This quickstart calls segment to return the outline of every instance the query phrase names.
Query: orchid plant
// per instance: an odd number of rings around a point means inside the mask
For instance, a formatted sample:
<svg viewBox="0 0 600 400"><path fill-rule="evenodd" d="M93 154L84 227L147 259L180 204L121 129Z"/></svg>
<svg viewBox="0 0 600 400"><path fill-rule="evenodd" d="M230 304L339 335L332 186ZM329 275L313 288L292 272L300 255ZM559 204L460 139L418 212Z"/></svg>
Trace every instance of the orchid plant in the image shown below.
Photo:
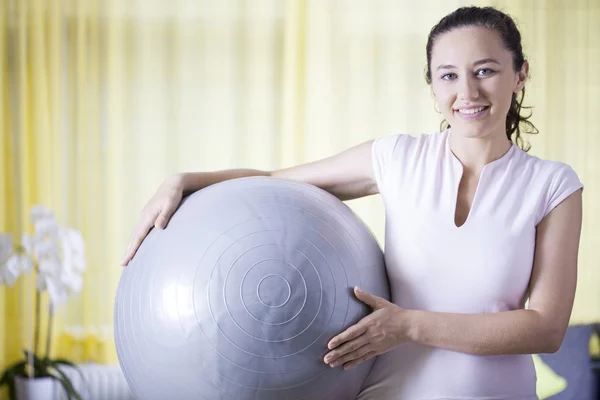
<svg viewBox="0 0 600 400"><path fill-rule="evenodd" d="M33 206L30 211L30 219L34 229L33 234L24 233L19 244L14 243L11 235L0 233L0 285L12 286L20 276L36 272L34 337L31 351L24 350L25 359L7 368L0 378L0 386L8 385L10 398L15 399L14 381L16 377L38 378L49 377L56 379L64 387L69 399L81 400L81 396L75 389L68 376L60 368L64 366L78 367L71 362L63 359L51 359L49 354L52 335L52 322L56 308L66 302L70 296L80 292L83 286L83 274L86 267L84 242L81 234L76 230L60 227L57 223L53 213L42 206ZM38 352L40 336L41 296L46 291L49 298L48 323L44 355Z"/></svg>

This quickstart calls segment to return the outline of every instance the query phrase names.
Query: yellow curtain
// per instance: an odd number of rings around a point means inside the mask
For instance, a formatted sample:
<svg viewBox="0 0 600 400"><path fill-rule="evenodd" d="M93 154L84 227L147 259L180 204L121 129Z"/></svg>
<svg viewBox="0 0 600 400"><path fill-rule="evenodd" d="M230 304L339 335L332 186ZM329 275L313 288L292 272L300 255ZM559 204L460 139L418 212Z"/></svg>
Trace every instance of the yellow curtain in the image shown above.
<svg viewBox="0 0 600 400"><path fill-rule="evenodd" d="M270 170L321 158L370 138L399 132L430 133L439 129L439 115L435 113L429 87L424 83L425 45L429 29L446 13L473 2L430 0L416 3L385 0L363 1L306 0L132 1L112 0L13 0L0 3L0 231L13 233L16 238L29 229L27 212L31 204L42 204L54 210L60 222L82 231L86 240L88 265L83 292L58 312L52 353L78 361L116 362L112 334L112 308L120 271L118 264L130 232L144 203L168 174L180 171L249 167ZM593 118L600 108L600 79L595 67L600 61L600 2L583 0L535 1L505 0L474 3L498 6L518 19L531 69L525 104L534 106L532 119L541 132L531 139L533 154L570 163L586 185L584 200L585 217L581 247L579 282L572 324L600 321L600 260L594 251L600 237L600 179L600 163L594 156L600 145ZM13 288L0 288L0 368L20 357L21 351L30 342L33 278L21 278ZM383 207L378 197L349 202L383 244Z"/></svg>
<svg viewBox="0 0 600 400"><path fill-rule="evenodd" d="M104 189L101 160L100 87L106 86L101 76L99 6L101 1L28 0L4 2L0 5L0 59L2 63L0 116L2 136L0 142L0 189L2 194L0 206L0 231L12 233L15 240L19 240L23 232L30 232L29 210L32 205L41 204L53 210L60 224L80 229L86 239L88 268L82 293L72 298L68 306L59 309L54 319L51 355L78 361L116 362L111 330L111 295L114 291L119 272L105 251L107 247L105 223L108 206L100 194ZM32 349L35 276L20 277L13 288L0 287L0 305L2 312L0 327L0 369L22 357L24 348ZM45 337L48 327L48 299L44 295L42 302L41 340L37 351L45 355Z"/></svg>

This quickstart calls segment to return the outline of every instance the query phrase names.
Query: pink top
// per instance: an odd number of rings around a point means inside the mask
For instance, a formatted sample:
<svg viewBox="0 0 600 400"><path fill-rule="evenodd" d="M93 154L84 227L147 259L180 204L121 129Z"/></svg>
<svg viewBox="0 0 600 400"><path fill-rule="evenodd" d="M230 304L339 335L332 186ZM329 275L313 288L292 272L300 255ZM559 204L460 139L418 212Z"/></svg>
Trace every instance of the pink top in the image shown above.
<svg viewBox="0 0 600 400"><path fill-rule="evenodd" d="M536 227L549 212L568 196L582 187L576 173L565 163L543 160L528 154L514 144L502 157L486 165L482 171L469 216L462 227L456 227L454 220L457 193L463 166L449 149L450 130L434 134L414 136L399 134L376 139L371 150L376 178L386 211L385 257L393 302L403 308L456 313L489 313L523 308L523 297L529 283L534 253ZM530 355L476 356L412 343L403 345L378 357L358 399L437 399L509 399L530 400L537 399L535 369Z"/></svg>

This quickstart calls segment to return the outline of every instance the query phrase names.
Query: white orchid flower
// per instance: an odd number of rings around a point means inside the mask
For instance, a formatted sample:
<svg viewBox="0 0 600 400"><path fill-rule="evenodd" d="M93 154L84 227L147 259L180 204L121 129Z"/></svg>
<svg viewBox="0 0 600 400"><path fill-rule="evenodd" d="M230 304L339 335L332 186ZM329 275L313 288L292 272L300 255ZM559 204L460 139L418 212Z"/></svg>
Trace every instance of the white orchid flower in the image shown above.
<svg viewBox="0 0 600 400"><path fill-rule="evenodd" d="M21 274L20 266L20 262L18 256L14 253L8 260L4 266L0 267L0 280L6 283L6 285L10 287L14 285L15 282Z"/></svg>
<svg viewBox="0 0 600 400"><path fill-rule="evenodd" d="M15 253L14 245L11 235L0 234L0 284L5 283L12 285L21 274L30 272L37 265L37 275L36 286L39 292L47 291L54 306L65 303L71 294L78 293L83 289L83 273L86 269L85 244L81 233L73 229L60 228L54 215L51 211L37 204L30 209L30 218L34 228L34 234L23 234L21 240L22 242Z"/></svg>
<svg viewBox="0 0 600 400"><path fill-rule="evenodd" d="M43 237L49 235L55 235L58 230L58 225L53 216L50 218L45 218L36 220L34 224L34 231L36 235Z"/></svg>
<svg viewBox="0 0 600 400"><path fill-rule="evenodd" d="M21 270L23 274L28 274L34 270L35 264L33 260L29 257L21 255Z"/></svg>
<svg viewBox="0 0 600 400"><path fill-rule="evenodd" d="M51 211L45 207L40 205L35 205L31 207L30 212L30 220L34 225L38 220L49 219L54 219L54 215L52 211Z"/></svg>
<svg viewBox="0 0 600 400"><path fill-rule="evenodd" d="M31 235L27 233L23 233L22 236L21 241L21 245L24 249L25 253L31 256L33 255L34 241L34 237Z"/></svg>
<svg viewBox="0 0 600 400"><path fill-rule="evenodd" d="M34 242L33 249L35 258L40 261L46 259L58 259L60 256L60 251L59 244L57 240L50 238L43 240L39 240Z"/></svg>
<svg viewBox="0 0 600 400"><path fill-rule="evenodd" d="M76 273L62 273L60 280L61 282L69 293L69 294L73 294L80 293L83 288L83 280L82 276Z"/></svg>
<svg viewBox="0 0 600 400"><path fill-rule="evenodd" d="M13 242L12 235L8 234L0 234L0 267L2 267L8 260L14 251L14 246Z"/></svg>
<svg viewBox="0 0 600 400"><path fill-rule="evenodd" d="M14 246L12 236L8 234L0 234L0 285L5 284L9 286L12 286L18 277L19 273L19 269L15 266L14 253Z"/></svg>
<svg viewBox="0 0 600 400"><path fill-rule="evenodd" d="M39 292L47 291L51 302L53 306L56 306L65 303L68 299L68 294L64 286L58 277L53 277L42 273L38 275L36 282L36 286Z"/></svg>
<svg viewBox="0 0 600 400"><path fill-rule="evenodd" d="M80 273L84 272L86 268L85 251L85 247L83 238L80 232L72 229L61 229L60 233L60 237L63 253L63 261L67 270L74 270Z"/></svg>
<svg viewBox="0 0 600 400"><path fill-rule="evenodd" d="M34 260L27 254L15 254L14 256L16 260L17 266L18 269L21 274L27 274L33 270L35 265Z"/></svg>
<svg viewBox="0 0 600 400"><path fill-rule="evenodd" d="M61 266L57 259L50 258L45 258L38 261L38 269L39 273L47 276L56 277L60 276Z"/></svg>

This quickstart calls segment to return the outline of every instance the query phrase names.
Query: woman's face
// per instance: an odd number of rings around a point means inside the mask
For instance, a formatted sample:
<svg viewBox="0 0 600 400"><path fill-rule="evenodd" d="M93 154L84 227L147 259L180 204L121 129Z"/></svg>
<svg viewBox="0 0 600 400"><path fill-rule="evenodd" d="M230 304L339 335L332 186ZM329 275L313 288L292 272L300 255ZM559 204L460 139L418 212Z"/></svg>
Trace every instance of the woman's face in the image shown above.
<svg viewBox="0 0 600 400"><path fill-rule="evenodd" d="M514 72L512 53L504 48L500 35L491 29L476 27L464 27L455 29L443 34L437 38L432 49L431 62L431 79L438 110L452 127L452 131L467 137L486 137L492 135L505 135L506 116L510 107L512 94L517 93L523 88L527 74L528 66L526 61L521 71Z"/></svg>

